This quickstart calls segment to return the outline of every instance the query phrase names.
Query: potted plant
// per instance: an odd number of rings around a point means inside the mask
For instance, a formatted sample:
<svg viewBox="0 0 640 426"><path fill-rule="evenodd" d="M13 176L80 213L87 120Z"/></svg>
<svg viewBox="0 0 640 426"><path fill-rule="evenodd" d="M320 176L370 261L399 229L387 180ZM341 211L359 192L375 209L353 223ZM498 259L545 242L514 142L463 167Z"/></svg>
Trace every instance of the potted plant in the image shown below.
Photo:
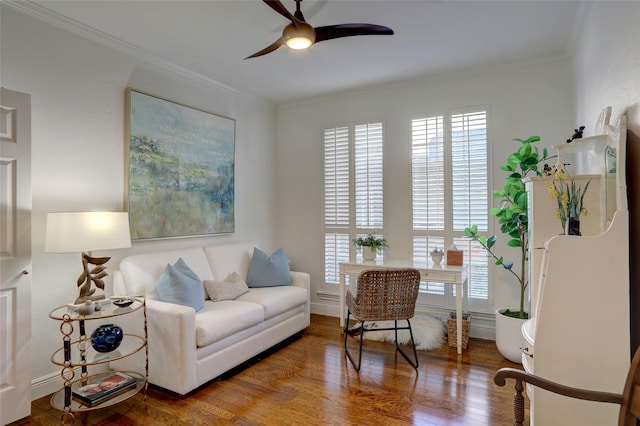
<svg viewBox="0 0 640 426"><path fill-rule="evenodd" d="M381 251L388 248L388 244L386 240L382 237L376 237L373 233L369 233L366 237L357 237L352 240L353 245L362 250L364 260L375 260L378 251Z"/></svg>
<svg viewBox="0 0 640 426"><path fill-rule="evenodd" d="M514 362L521 362L521 348L524 342L521 332L522 323L529 317L525 309L525 298L528 285L527 275L528 257L528 199L523 181L530 173L539 176L543 174L538 168L539 163L549 159L547 149L543 149L542 158L537 149L531 145L540 140L540 136L532 136L527 139L513 139L521 144L518 150L508 156L506 164L499 167L508 174L502 189L493 191L493 196L500 200L497 207L490 208L490 214L496 217L500 226L500 231L508 236L507 246L518 250L518 264L514 270L514 262L505 262L504 258L494 252L497 236L486 236L478 234L477 224L465 229L465 235L480 244L495 261L496 265L500 266L515 278L518 283L520 292L520 302L518 308L500 308L496 310L496 345L503 356Z"/></svg>

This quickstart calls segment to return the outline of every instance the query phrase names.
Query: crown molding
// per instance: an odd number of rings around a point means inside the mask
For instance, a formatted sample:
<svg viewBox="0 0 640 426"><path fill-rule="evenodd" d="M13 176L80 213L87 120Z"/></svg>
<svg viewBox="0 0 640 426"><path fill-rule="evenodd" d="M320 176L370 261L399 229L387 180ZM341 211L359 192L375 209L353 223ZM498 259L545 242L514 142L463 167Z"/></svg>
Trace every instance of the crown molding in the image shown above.
<svg viewBox="0 0 640 426"><path fill-rule="evenodd" d="M207 77L186 67L177 64L149 51L65 16L44 7L29 0L2 0L2 4L24 14L35 18L82 37L101 44L151 64L211 87L233 93L239 93L238 90Z"/></svg>

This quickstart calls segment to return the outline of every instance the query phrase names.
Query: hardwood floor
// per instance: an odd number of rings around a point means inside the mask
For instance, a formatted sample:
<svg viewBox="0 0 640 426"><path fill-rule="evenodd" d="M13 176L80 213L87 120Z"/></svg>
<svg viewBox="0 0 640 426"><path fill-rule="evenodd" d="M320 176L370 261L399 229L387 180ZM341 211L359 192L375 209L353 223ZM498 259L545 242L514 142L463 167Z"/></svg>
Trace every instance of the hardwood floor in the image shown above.
<svg viewBox="0 0 640 426"><path fill-rule="evenodd" d="M311 325L301 336L253 365L221 380L212 382L186 396L181 396L150 386L146 402L141 394L125 403L106 409L76 415L76 425L402 425L424 425L505 426L513 424L512 409L513 383L500 388L493 383L493 375L499 367L519 367L500 356L493 342L470 339L468 350L461 356L446 345L436 350L418 352L420 365L417 371L396 351L393 344L365 341L361 372L357 374L344 354L337 318L312 315ZM15 425L59 425L61 413L49 406L49 396L32 402L32 417Z"/></svg>

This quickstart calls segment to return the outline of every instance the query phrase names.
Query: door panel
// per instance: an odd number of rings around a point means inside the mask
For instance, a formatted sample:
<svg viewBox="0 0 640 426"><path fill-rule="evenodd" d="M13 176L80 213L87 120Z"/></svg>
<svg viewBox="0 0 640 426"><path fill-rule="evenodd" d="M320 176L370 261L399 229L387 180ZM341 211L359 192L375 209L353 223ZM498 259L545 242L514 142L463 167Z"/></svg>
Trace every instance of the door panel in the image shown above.
<svg viewBox="0 0 640 426"><path fill-rule="evenodd" d="M4 425L29 415L31 406L31 350L30 346L31 332L31 175L30 153L31 149L30 95L0 88L0 424Z"/></svg>

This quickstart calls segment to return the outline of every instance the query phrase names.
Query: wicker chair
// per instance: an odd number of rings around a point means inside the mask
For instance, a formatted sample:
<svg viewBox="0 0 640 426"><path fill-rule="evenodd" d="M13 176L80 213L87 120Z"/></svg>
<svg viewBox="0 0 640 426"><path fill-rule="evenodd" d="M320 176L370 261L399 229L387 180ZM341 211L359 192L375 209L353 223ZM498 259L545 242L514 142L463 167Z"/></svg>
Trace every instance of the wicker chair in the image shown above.
<svg viewBox="0 0 640 426"><path fill-rule="evenodd" d="M420 274L417 269L407 269L367 270L360 273L357 283L357 292L355 296L348 290L346 297L346 302L348 310L344 333L344 346L346 354L356 370L360 370L362 354L363 336L365 332L371 331L394 330L396 348L412 366L418 368L418 359L409 319L413 317L420 284ZM398 345L398 330L409 330L414 357L413 361ZM347 343L349 335L359 333L360 337L358 359L357 365L348 348ZM384 321L386 320L394 320L394 327L386 328L365 328L365 321ZM351 314L357 322L355 328L349 329L349 321ZM407 320L407 327L398 327L398 320Z"/></svg>
<svg viewBox="0 0 640 426"><path fill-rule="evenodd" d="M619 394L597 391L579 389L561 385L517 369L509 368L498 369L493 380L499 386L505 386L507 377L516 379L514 399L514 426L523 426L524 418L523 381L532 385L560 395L583 400L599 402L619 404L620 406L618 421L618 426L635 426L640 424L640 368L640 348L635 353L628 372L623 394Z"/></svg>

